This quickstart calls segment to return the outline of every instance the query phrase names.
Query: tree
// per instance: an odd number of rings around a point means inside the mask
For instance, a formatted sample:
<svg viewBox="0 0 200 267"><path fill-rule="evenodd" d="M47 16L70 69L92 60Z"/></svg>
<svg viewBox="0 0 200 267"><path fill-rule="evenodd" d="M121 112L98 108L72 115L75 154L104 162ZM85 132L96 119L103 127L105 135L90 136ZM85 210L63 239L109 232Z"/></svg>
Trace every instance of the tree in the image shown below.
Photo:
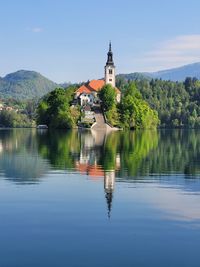
<svg viewBox="0 0 200 267"><path fill-rule="evenodd" d="M116 94L115 90L110 84L106 84L101 90L99 94L99 96L106 111L110 110L116 103Z"/></svg>
<svg viewBox="0 0 200 267"><path fill-rule="evenodd" d="M70 88L66 90L62 88L56 88L56 89L44 97L40 102L37 109L37 123L40 124L46 124L51 127L54 128L72 128L76 123L80 115L79 109L77 108L73 108L75 109L70 108L70 104L73 98L73 95L75 88Z"/></svg>
<svg viewBox="0 0 200 267"><path fill-rule="evenodd" d="M32 122L25 114L17 113L16 111L12 110L10 111L4 110L0 112L0 124L5 127L10 127L14 128L19 127L30 127L32 126Z"/></svg>
<svg viewBox="0 0 200 267"><path fill-rule="evenodd" d="M127 128L155 128L158 126L159 122L158 115L156 111L150 108L150 107L147 102L142 99L142 95L141 94L136 87L135 83L129 83L125 95L122 99L122 101L120 105L121 121L124 127Z"/></svg>

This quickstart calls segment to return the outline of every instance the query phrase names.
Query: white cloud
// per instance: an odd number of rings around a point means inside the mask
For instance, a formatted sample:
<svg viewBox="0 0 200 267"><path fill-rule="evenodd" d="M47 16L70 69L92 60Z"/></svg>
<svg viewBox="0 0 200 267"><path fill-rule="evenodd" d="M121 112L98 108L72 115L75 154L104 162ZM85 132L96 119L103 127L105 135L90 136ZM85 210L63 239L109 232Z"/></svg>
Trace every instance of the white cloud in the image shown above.
<svg viewBox="0 0 200 267"><path fill-rule="evenodd" d="M156 188L156 185L154 191L155 189L154 195L148 198L148 203L151 203L156 207L160 209L165 212L165 216L168 218L175 220L184 221L194 221L198 222L198 226L200 226L199 222L200 218L200 214L199 210L200 206L198 201L199 195L194 195L193 193L192 198L189 193L185 192L180 189L170 189L166 187L160 187L159 184Z"/></svg>
<svg viewBox="0 0 200 267"><path fill-rule="evenodd" d="M35 33L39 33L43 31L43 28L39 27L35 27L30 30Z"/></svg>
<svg viewBox="0 0 200 267"><path fill-rule="evenodd" d="M142 60L144 62L147 64L147 68L150 67L149 71L168 68L175 67L186 64L188 64L200 61L200 34L195 34L197 35L184 35L178 36L170 40L167 40L157 45L153 51L148 52Z"/></svg>

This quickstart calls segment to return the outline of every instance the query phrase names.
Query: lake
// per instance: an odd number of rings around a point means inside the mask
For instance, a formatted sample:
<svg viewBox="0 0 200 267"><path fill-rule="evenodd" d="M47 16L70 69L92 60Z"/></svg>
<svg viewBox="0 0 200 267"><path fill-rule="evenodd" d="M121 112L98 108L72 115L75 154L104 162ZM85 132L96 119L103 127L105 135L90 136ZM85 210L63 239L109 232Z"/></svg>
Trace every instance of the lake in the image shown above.
<svg viewBox="0 0 200 267"><path fill-rule="evenodd" d="M99 131L51 131L30 129L0 130L0 267L38 267L42 266L99 267L141 267L151 266L156 267L200 267L200 262L200 130L170 130L126 132L113 132L109 134Z"/></svg>

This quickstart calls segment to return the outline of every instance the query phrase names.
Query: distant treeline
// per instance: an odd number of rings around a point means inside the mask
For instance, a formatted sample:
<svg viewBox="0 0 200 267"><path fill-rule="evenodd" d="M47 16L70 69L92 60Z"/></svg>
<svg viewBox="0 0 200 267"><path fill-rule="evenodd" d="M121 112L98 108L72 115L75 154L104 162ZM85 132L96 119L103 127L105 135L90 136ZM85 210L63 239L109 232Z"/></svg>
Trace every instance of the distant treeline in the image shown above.
<svg viewBox="0 0 200 267"><path fill-rule="evenodd" d="M151 108L157 111L161 123L159 124L163 127L181 127L191 128L200 127L200 80L193 78L186 78L184 82L177 82L167 81L156 79L149 80L140 78L135 80L135 85L142 95L143 99L147 101ZM117 78L117 86L121 89L122 93L126 93L127 84L131 82L121 77Z"/></svg>
<svg viewBox="0 0 200 267"><path fill-rule="evenodd" d="M8 127L15 128L22 127L22 128L35 126L35 112L37 104L38 101L36 99L26 100L18 100L11 98L7 99L0 99L1 108L0 115L0 127Z"/></svg>

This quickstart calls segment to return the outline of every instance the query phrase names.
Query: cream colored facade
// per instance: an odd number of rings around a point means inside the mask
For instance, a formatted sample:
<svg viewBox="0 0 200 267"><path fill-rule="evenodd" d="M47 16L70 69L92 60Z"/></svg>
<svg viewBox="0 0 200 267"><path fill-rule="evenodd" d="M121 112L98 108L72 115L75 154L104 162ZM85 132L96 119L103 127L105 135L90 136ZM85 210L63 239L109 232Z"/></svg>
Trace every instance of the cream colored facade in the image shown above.
<svg viewBox="0 0 200 267"><path fill-rule="evenodd" d="M105 66L105 83L107 84L111 84L113 88L114 87L115 89L115 66L111 66L107 65L109 66Z"/></svg>

